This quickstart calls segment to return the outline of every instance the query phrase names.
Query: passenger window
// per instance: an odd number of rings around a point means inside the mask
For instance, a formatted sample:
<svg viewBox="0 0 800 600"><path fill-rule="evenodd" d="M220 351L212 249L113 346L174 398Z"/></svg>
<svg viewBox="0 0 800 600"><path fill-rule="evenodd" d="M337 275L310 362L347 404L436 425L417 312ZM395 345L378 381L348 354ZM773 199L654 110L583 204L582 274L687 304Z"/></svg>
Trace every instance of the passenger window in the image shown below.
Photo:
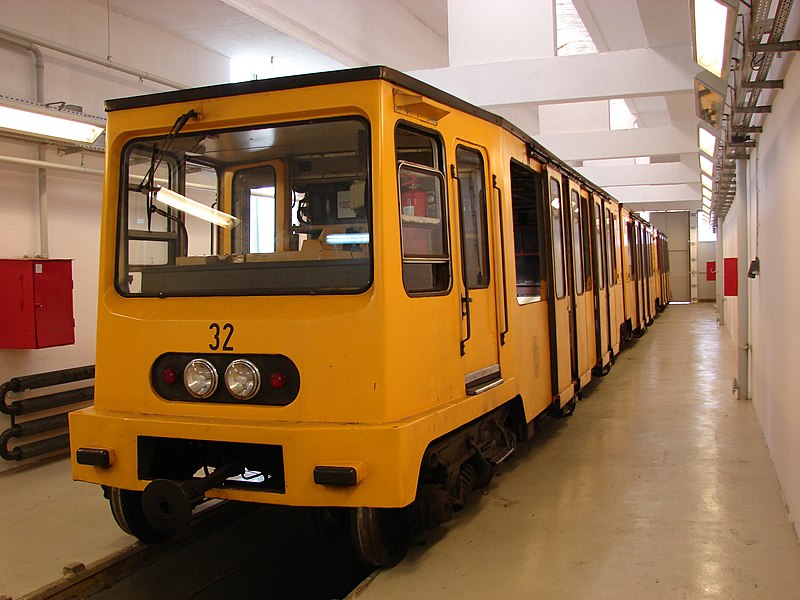
<svg viewBox="0 0 800 600"><path fill-rule="evenodd" d="M490 280L488 237L486 210L485 175L482 155L477 151L458 146L456 153L457 173L461 219L461 229L466 285L468 289L484 288L488 287Z"/></svg>
<svg viewBox="0 0 800 600"><path fill-rule="evenodd" d="M411 295L426 295L446 292L450 287L450 258L447 229L444 174L441 170L442 163L440 145L437 139L430 135L399 125L396 130L396 154L397 160L403 270L403 280L406 291Z"/></svg>
<svg viewBox="0 0 800 600"><path fill-rule="evenodd" d="M512 160L510 168L512 207L514 234L517 300L521 304L542 300L541 246L542 239L540 222L537 207L537 199L541 196L540 187L541 183L540 175L531 169Z"/></svg>
<svg viewBox="0 0 800 600"><path fill-rule="evenodd" d="M550 196L550 209L552 229L552 235L554 278L555 290L556 298L560 299L566 297L565 263L565 259L563 233L563 221L561 203L561 183L555 178L551 177L549 186Z"/></svg>
<svg viewBox="0 0 800 600"><path fill-rule="evenodd" d="M603 213L599 202L594 202L595 212L594 226L595 242L595 256L597 280L600 291L605 288L605 280L606 266L603 261L604 257L602 242L602 220Z"/></svg>
<svg viewBox="0 0 800 600"><path fill-rule="evenodd" d="M593 290L594 281L592 265L592 238L590 230L590 206L588 198L582 195L580 200L581 204L581 215L583 247L583 260L584 272L585 290L589 292Z"/></svg>
<svg viewBox="0 0 800 600"><path fill-rule="evenodd" d="M577 190L570 190L570 211L572 227L573 263L574 270L575 290L576 294L581 295L584 293L583 243L582 235L581 222L580 197Z"/></svg>

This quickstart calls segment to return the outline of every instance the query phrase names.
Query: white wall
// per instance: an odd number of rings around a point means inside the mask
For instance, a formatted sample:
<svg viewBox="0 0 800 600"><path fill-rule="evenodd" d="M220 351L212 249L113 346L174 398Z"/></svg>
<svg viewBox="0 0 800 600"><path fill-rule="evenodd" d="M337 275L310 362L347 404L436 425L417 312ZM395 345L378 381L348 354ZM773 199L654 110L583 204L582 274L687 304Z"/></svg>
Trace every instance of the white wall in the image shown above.
<svg viewBox="0 0 800 600"><path fill-rule="evenodd" d="M800 534L800 471L797 467L797 458L800 454L800 406L797 373L800 360L800 313L797 309L797 300L800 295L800 279L797 260L800 255L800 236L796 235L800 215L796 177L800 156L800 69L800 61L794 60L784 80L784 88L778 95L759 141L758 149L748 163L749 247L748 263L756 254L756 214L759 222L757 253L761 263L760 276L749 281L751 354L750 379L751 396L765 435L791 516ZM735 203L724 224L725 256L735 256L736 237L735 224L737 207ZM726 325L735 341L737 326L734 302L728 301Z"/></svg>
<svg viewBox="0 0 800 600"><path fill-rule="evenodd" d="M50 257L74 259L73 270L76 341L74 345L48 349L28 350L0 349L0 383L14 377L94 363L97 296L97 274L102 183L101 176L50 170L47 176ZM112 61L189 85L202 85L225 82L229 76L229 58L201 48L119 14L111 13L111 53ZM101 57L108 56L107 16L104 4L80 0L1 0L0 21L3 25ZM85 112L102 116L104 99L162 91L168 88L42 48L45 63L44 84L46 102L62 101L83 106ZM38 220L37 173L35 168L15 165L0 160L0 259L35 255L41 252ZM31 53L0 43L0 94L34 100L34 63ZM55 147L48 147L47 161L103 170L103 154L87 151L63 156ZM38 153L34 144L0 138L0 156L36 159ZM8 417L0 415L0 431L9 425ZM15 466L0 459L0 471Z"/></svg>

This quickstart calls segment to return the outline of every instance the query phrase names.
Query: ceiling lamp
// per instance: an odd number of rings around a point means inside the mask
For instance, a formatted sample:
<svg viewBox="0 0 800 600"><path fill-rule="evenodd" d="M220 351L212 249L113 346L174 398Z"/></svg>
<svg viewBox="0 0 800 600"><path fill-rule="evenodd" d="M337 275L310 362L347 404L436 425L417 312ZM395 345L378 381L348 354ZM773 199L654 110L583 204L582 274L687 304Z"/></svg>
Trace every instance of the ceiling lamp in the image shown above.
<svg viewBox="0 0 800 600"><path fill-rule="evenodd" d="M711 201L713 193L710 189L703 187L702 190L702 194L703 198L708 200Z"/></svg>
<svg viewBox="0 0 800 600"><path fill-rule="evenodd" d="M733 0L690 0L692 15L692 23L694 56L696 63L720 79L727 80L727 73L730 62L733 36L738 3Z"/></svg>
<svg viewBox="0 0 800 600"><path fill-rule="evenodd" d="M711 133L701 126L698 126L698 145L701 152L712 158L716 155L717 136Z"/></svg>
<svg viewBox="0 0 800 600"><path fill-rule="evenodd" d="M727 88L726 84L719 79L711 75L705 71L701 71L694 79L694 89L696 116L717 131L721 128L726 96Z"/></svg>
<svg viewBox="0 0 800 600"><path fill-rule="evenodd" d="M699 156L700 168L703 173L710 177L713 177L714 171L714 165L712 161L704 155L700 154Z"/></svg>
<svg viewBox="0 0 800 600"><path fill-rule="evenodd" d="M701 183L703 187L709 189L709 190L713 189L713 180L708 176L704 174L701 174Z"/></svg>
<svg viewBox="0 0 800 600"><path fill-rule="evenodd" d="M94 144L105 129L105 120L80 113L67 110L60 110L47 106L0 96L0 132L50 141L70 142L81 144Z"/></svg>

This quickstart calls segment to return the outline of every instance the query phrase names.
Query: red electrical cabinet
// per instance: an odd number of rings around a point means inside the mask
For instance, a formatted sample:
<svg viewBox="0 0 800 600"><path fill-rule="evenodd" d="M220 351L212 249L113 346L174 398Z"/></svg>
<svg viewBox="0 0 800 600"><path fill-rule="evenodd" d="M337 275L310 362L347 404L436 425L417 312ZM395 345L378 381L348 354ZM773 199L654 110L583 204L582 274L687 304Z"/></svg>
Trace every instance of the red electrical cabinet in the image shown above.
<svg viewBox="0 0 800 600"><path fill-rule="evenodd" d="M13 349L31 349L74 344L72 261L60 259L0 259L0 348Z"/></svg>

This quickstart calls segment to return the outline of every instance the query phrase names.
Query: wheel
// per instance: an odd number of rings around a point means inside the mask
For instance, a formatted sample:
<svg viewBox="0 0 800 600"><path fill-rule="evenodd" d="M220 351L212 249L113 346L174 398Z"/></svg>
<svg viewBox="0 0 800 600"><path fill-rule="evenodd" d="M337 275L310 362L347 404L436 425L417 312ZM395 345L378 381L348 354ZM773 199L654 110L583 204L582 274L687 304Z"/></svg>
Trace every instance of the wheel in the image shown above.
<svg viewBox="0 0 800 600"><path fill-rule="evenodd" d="M399 563L405 555L410 545L411 539L411 530L404 509L366 508L352 509L350 528L354 548L359 561L366 566L377 567L390 567Z"/></svg>
<svg viewBox="0 0 800 600"><path fill-rule="evenodd" d="M168 535L160 532L153 528L146 519L142 506L142 492L133 491L116 488L109 488L109 500L112 514L119 527L127 533L146 543L157 543L166 540Z"/></svg>

